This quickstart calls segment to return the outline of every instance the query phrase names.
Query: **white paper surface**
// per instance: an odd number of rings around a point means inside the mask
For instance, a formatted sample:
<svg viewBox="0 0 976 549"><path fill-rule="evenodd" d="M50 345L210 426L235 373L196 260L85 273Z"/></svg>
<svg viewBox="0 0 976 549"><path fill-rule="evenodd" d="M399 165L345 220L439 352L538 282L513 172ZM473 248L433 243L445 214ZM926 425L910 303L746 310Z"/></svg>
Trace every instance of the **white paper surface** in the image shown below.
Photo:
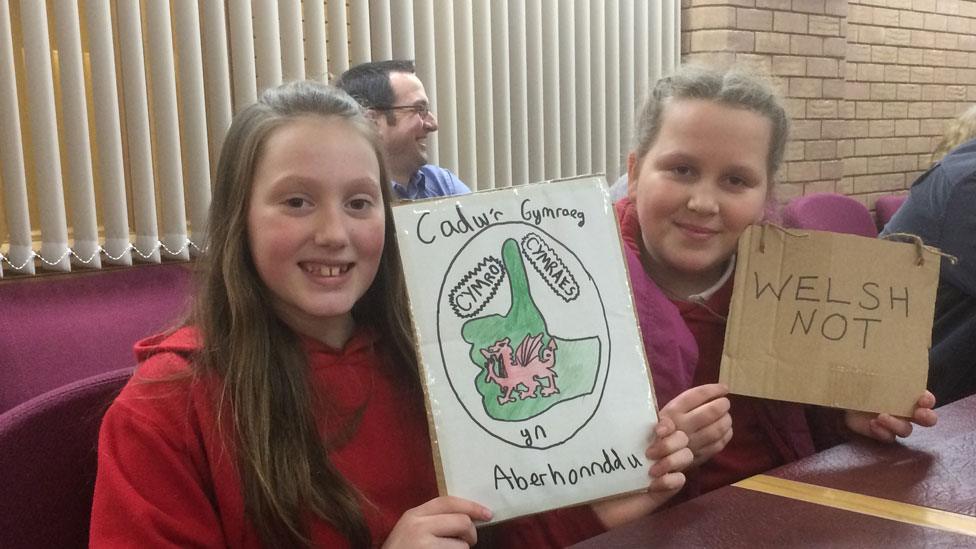
<svg viewBox="0 0 976 549"><path fill-rule="evenodd" d="M602 181L596 177L498 190L398 205L393 209L421 356L422 370L447 493L479 502L493 509L495 521L647 488L649 463L644 455L657 416L610 198Z"/></svg>

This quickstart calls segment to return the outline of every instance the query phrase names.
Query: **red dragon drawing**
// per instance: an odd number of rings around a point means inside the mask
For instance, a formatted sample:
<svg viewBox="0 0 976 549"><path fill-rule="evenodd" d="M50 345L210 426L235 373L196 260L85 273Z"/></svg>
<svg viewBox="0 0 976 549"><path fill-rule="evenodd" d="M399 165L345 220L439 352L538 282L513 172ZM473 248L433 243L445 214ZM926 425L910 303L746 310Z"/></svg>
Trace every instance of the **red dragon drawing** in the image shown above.
<svg viewBox="0 0 976 549"><path fill-rule="evenodd" d="M513 353L509 338L505 338L480 351L487 361L485 366L486 372L485 382L496 383L505 393L497 397L499 404L516 401L513 391L518 390L518 399L536 398L539 387L543 397L560 393L556 383L555 360L556 341L551 337L546 347L542 347L542 333L534 336L528 333Z"/></svg>

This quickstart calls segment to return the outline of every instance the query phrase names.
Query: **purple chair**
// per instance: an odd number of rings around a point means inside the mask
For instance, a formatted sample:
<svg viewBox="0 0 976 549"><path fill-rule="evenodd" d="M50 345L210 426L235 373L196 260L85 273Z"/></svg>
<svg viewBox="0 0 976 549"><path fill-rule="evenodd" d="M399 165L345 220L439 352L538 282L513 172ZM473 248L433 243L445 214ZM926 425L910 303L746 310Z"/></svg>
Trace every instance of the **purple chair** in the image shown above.
<svg viewBox="0 0 976 549"><path fill-rule="evenodd" d="M96 374L130 366L134 363L133 345L138 340L174 325L187 304L190 291L190 271L183 262L101 271L13 278L0 281L0 371L0 413L47 391Z"/></svg>
<svg viewBox="0 0 976 549"><path fill-rule="evenodd" d="M845 195L830 193L818 193L795 198L787 204L782 213L782 222L785 227L827 231L852 234L876 238L878 231L869 210L860 202Z"/></svg>
<svg viewBox="0 0 976 549"><path fill-rule="evenodd" d="M9 549L48 547L87 547L94 482L97 466L97 439L101 418L114 397L131 376L134 370L130 367L84 379L40 395L0 415L0 546Z"/></svg>
<svg viewBox="0 0 976 549"><path fill-rule="evenodd" d="M877 221L877 226L880 232L888 222L907 199L909 195L887 195L878 198L875 204L875 208Z"/></svg>

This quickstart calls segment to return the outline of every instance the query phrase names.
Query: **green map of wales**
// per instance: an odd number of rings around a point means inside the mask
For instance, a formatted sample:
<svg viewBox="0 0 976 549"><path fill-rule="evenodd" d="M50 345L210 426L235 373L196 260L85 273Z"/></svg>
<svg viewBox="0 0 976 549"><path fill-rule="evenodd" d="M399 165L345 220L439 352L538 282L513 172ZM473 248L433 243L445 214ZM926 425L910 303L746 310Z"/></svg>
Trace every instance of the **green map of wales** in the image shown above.
<svg viewBox="0 0 976 549"><path fill-rule="evenodd" d="M511 294L511 307L505 315L492 314L470 320L462 326L462 338L471 345L470 360L480 368L475 383L487 414L496 420L518 421L535 417L560 402L593 392L600 366L600 340L597 336L578 339L564 339L548 332L546 321L533 300L521 251L516 240L508 239L502 244L502 260L507 271Z"/></svg>

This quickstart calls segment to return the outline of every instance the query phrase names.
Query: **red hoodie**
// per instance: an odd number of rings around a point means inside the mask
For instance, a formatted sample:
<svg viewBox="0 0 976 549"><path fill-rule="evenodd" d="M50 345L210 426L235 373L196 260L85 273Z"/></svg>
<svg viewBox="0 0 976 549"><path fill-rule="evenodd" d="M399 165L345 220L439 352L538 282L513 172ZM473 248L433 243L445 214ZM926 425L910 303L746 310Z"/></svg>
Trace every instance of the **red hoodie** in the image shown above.
<svg viewBox="0 0 976 549"><path fill-rule="evenodd" d="M199 348L196 330L186 327L168 336L153 336L135 345L140 368L105 415L100 432L98 470L92 516L91 547L261 547L259 536L245 514L242 492L233 449L222 443L214 413L216 382L189 376L191 355ZM310 361L312 389L329 403L328 408L315 411L321 430L334 433L361 409L362 414L353 436L344 445L330 450L329 458L350 483L369 501L362 506L375 543L383 541L404 512L438 496L423 400L419 389L404 381L391 362L383 358L375 335L362 329L339 351L307 338L303 342ZM552 545L570 544L603 531L592 511L585 506L569 514L547 514L514 523L520 525L519 537L547 541ZM315 547L348 547L348 542L327 522L311 519L309 529Z"/></svg>

